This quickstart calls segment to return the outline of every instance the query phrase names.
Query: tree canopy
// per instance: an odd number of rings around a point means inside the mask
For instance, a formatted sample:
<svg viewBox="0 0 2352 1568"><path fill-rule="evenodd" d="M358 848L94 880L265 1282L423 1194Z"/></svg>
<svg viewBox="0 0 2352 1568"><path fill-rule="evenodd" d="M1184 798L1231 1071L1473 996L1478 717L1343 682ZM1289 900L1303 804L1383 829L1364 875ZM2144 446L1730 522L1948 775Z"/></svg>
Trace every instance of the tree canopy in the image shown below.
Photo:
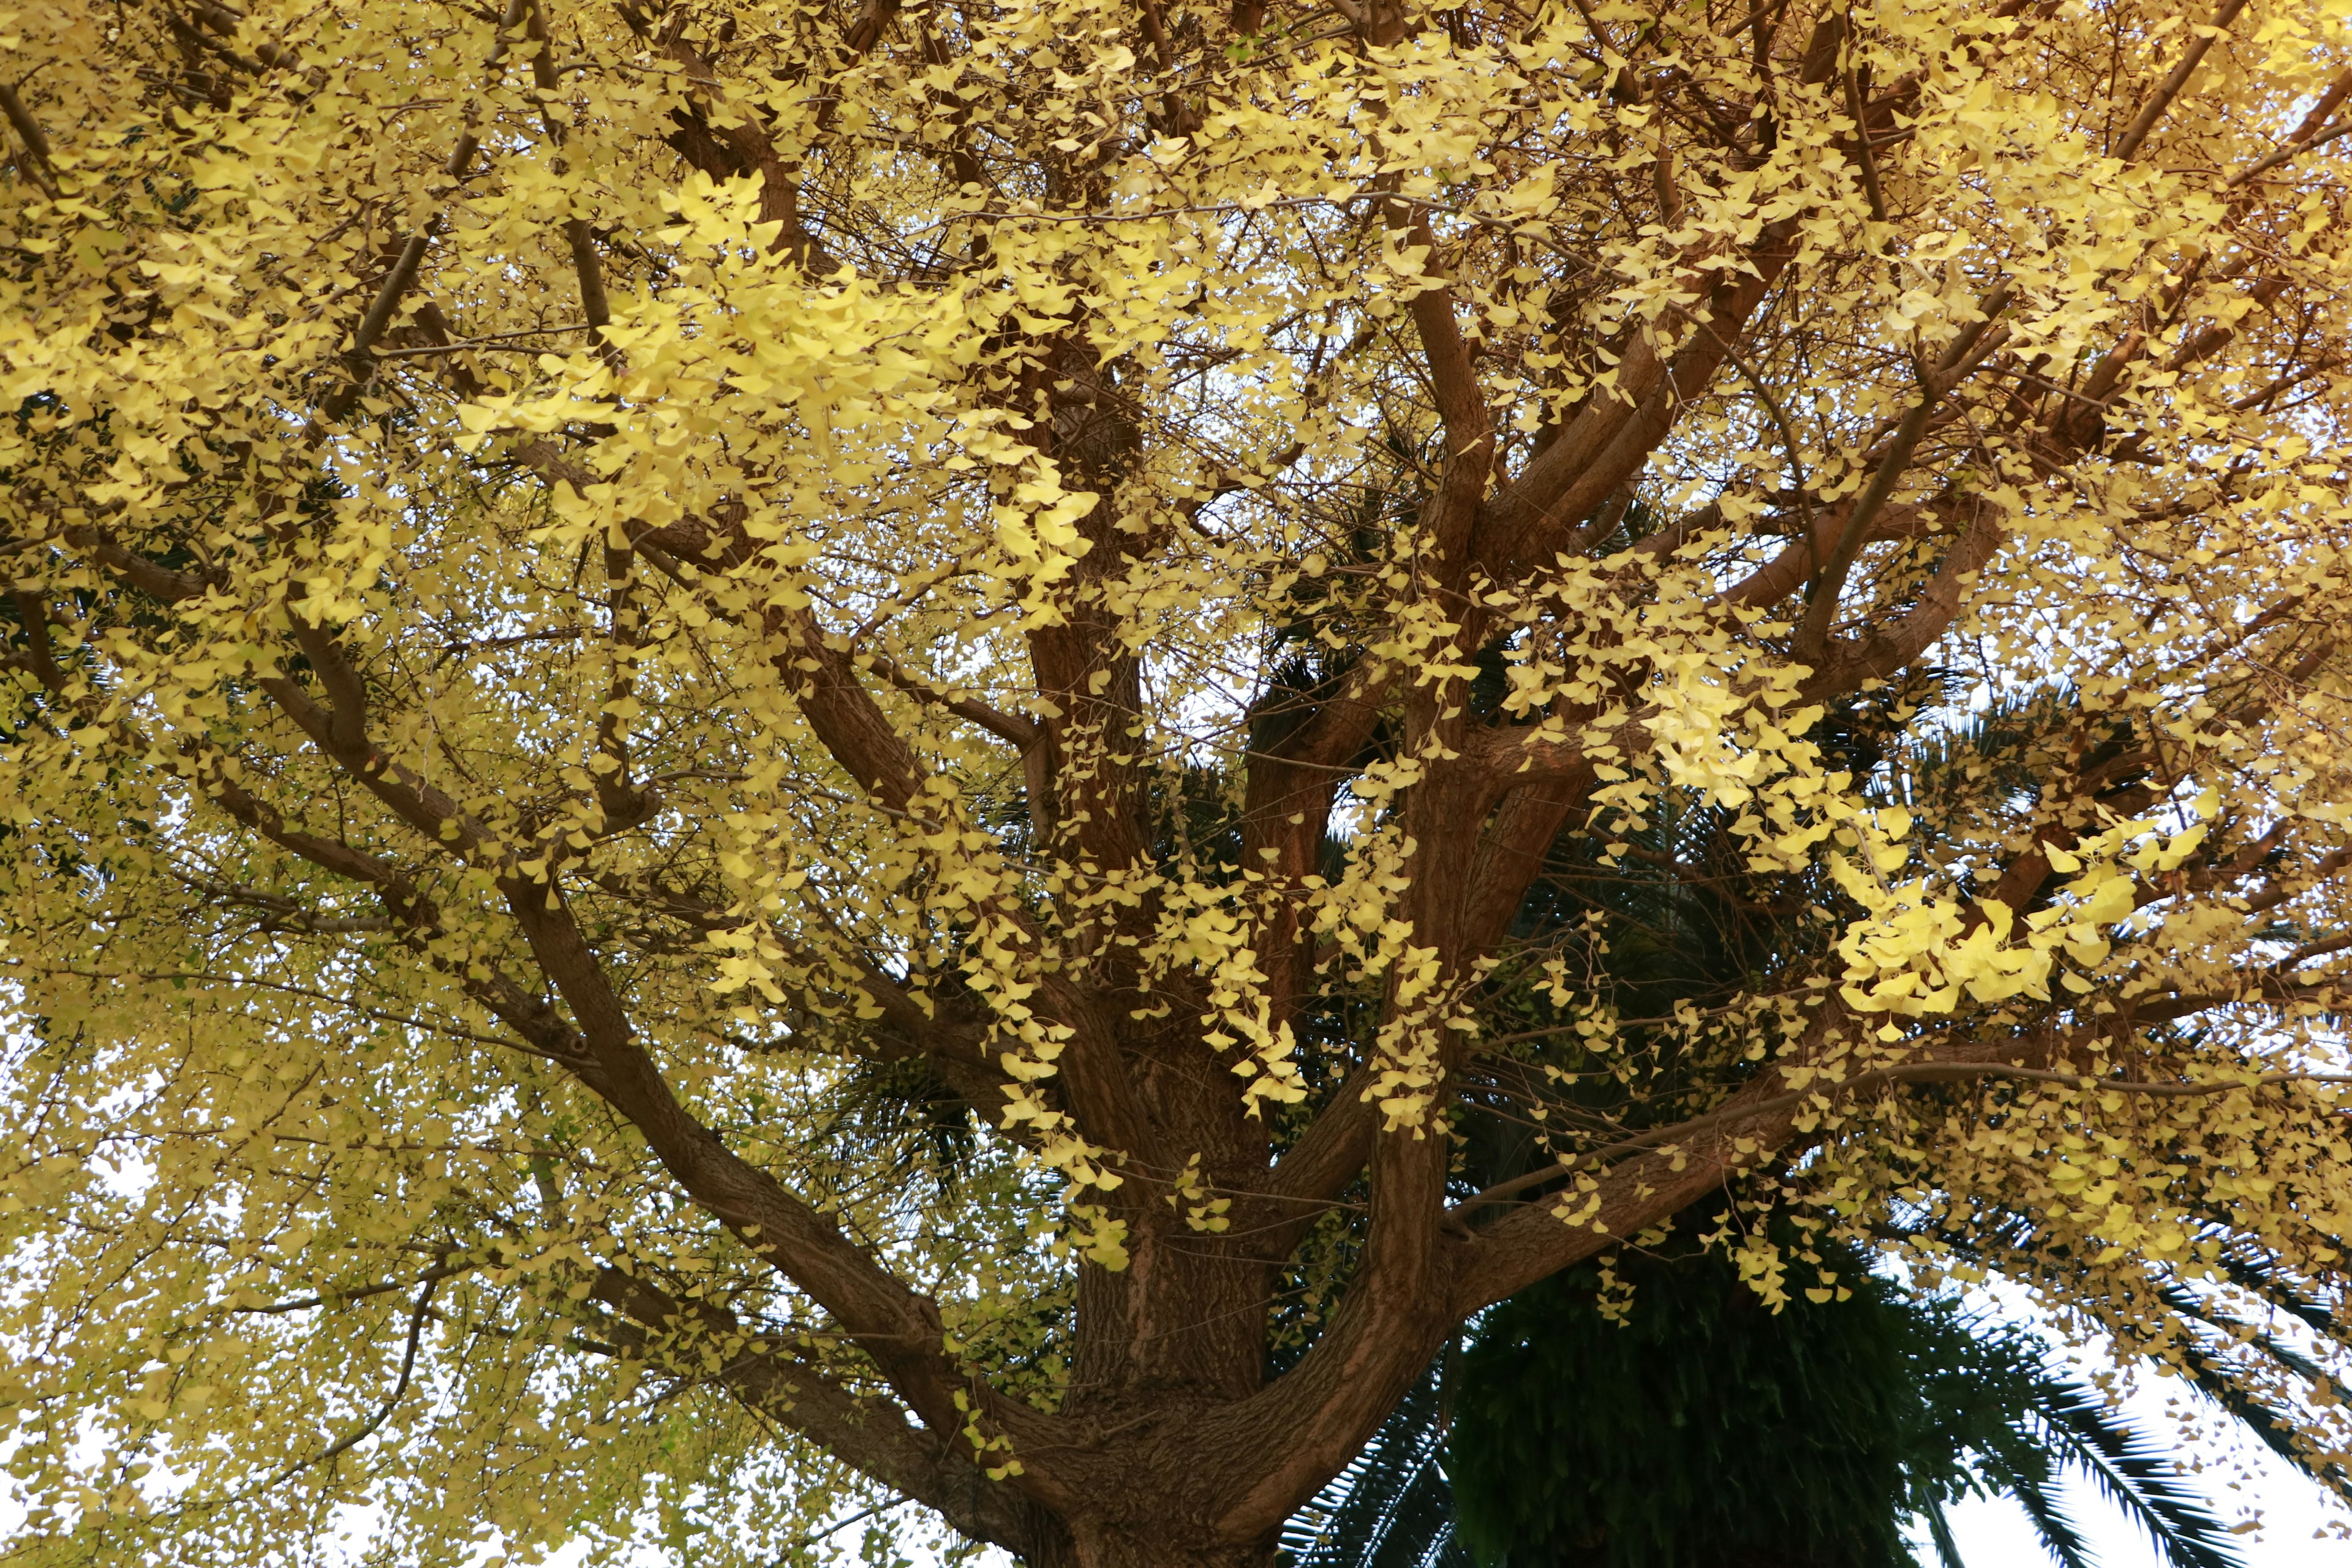
<svg viewBox="0 0 2352 1568"><path fill-rule="evenodd" d="M858 1509L1057 1568L1255 1566L1471 1315L1721 1194L1720 1245L1765 1301L1836 1293L1847 1246L1898 1247L1921 1269L2000 1269L2145 1354L2213 1367L2324 1465L2348 1447L2329 1371L2346 1279L2347 899L2347 18L2325 0L810 0L810 4L66 0L8 13L0 211L0 781L7 1116L0 1402L28 1564L308 1561L365 1503L389 1562L656 1539L698 1563L801 1562L841 1545ZM1472 1107L1523 1141L1516 1173L1471 1188ZM1694 942L1714 977L1696 994L1654 979ZM1627 920L1626 879L1680 893Z"/></svg>

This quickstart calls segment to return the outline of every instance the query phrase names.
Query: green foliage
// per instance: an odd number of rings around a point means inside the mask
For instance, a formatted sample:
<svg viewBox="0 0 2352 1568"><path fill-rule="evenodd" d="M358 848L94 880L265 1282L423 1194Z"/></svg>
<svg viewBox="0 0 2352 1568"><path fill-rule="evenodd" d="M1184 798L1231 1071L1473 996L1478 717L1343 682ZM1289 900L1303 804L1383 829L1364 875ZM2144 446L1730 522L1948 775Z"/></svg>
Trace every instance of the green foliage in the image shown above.
<svg viewBox="0 0 2352 1568"><path fill-rule="evenodd" d="M1497 1309L1468 1353L1451 1443L1462 1532L1482 1564L1556 1563L1597 1568L1684 1568L1699 1562L1874 1568L1909 1562L1900 1530L1906 1516L1967 1490L1963 1452L1994 1447L2031 1374L2012 1368L2013 1342L1979 1348L1962 1318L1937 1303L1903 1304L1890 1285L1849 1266L1839 1282L1851 1299L1769 1311L1724 1260L1624 1258L1616 1279L1633 1289L1631 1311L1599 1268L1583 1268L1539 1285Z"/></svg>
<svg viewBox="0 0 2352 1568"><path fill-rule="evenodd" d="M1825 1301L1796 1294L1782 1311L1769 1311L1721 1252L1686 1247L1678 1253L1633 1252L1559 1275L1501 1304L1479 1326L1465 1353L1441 1359L1370 1446L1295 1523L1286 1540L1294 1568L1912 1568L1905 1526L1920 1518L1946 1568L1961 1568L1945 1510L1966 1496L2005 1493L2019 1501L2047 1547L2068 1568L2095 1561L2059 1493L2065 1475L2084 1476L2146 1532L2173 1568L2228 1568L2238 1562L2229 1532L2162 1443L2120 1418L2095 1387L2053 1370L2039 1337L1868 1272L1857 1254L1823 1254L1838 1277Z"/></svg>

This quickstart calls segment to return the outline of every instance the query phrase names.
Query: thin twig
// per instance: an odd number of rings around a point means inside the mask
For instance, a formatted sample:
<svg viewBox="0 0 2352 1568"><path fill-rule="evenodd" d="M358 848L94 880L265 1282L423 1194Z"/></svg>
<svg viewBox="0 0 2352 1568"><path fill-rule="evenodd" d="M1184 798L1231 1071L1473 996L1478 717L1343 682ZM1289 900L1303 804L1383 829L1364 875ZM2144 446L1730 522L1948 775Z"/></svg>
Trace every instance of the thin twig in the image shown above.
<svg viewBox="0 0 2352 1568"><path fill-rule="evenodd" d="M312 1458L299 1461L277 1477L271 1485L278 1485L302 1470L329 1462L379 1430L408 1390L430 1301L439 1279L427 1278L411 1312L404 1356L395 1386L368 1424L343 1437Z"/></svg>
<svg viewBox="0 0 2352 1568"><path fill-rule="evenodd" d="M1094 224L1148 222L1171 216L1240 213L1320 205L1343 206L1364 201L1417 206L1448 216L1464 216L1459 210L1440 202L1382 192L1368 192L1347 195L1276 198L1259 205L1222 204L1141 209L1132 213L1093 214L999 211L977 211L959 214L904 232L904 238L969 221L1019 221Z"/></svg>
<svg viewBox="0 0 2352 1568"><path fill-rule="evenodd" d="M827 1538L842 1530L873 1516L898 1508L911 1500L902 1498L873 1505L815 1531L807 1534L792 1543L776 1561L777 1568L792 1561L794 1553Z"/></svg>
<svg viewBox="0 0 2352 1568"><path fill-rule="evenodd" d="M380 359L467 352L475 349L509 345L507 341L531 336L587 330L592 323L583 321L496 333L440 344L393 349L373 349L373 355ZM531 345L520 345L527 350Z"/></svg>
<svg viewBox="0 0 2352 1568"><path fill-rule="evenodd" d="M440 1280L481 1266L478 1260L438 1264L412 1279L386 1282L324 1295L257 1306L230 1307L232 1313L252 1315L275 1315L342 1304L417 1285L431 1287Z"/></svg>
<svg viewBox="0 0 2352 1568"><path fill-rule="evenodd" d="M2272 169L2306 152L2352 132L2352 121L2321 133L2317 133L2275 150L2229 180L2226 188L2235 189Z"/></svg>

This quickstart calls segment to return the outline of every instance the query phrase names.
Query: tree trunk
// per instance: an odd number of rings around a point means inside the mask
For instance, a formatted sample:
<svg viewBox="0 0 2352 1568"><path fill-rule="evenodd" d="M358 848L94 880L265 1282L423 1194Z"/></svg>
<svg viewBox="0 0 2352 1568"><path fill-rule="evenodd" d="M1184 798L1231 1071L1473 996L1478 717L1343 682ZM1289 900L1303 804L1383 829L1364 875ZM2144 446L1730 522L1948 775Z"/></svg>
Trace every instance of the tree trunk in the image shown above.
<svg viewBox="0 0 2352 1568"><path fill-rule="evenodd" d="M1071 1523L1024 1558L1027 1568L1273 1568L1276 1545L1272 1538L1242 1546L1211 1541L1205 1531L1194 1531L1171 1520L1163 1526L1092 1520Z"/></svg>

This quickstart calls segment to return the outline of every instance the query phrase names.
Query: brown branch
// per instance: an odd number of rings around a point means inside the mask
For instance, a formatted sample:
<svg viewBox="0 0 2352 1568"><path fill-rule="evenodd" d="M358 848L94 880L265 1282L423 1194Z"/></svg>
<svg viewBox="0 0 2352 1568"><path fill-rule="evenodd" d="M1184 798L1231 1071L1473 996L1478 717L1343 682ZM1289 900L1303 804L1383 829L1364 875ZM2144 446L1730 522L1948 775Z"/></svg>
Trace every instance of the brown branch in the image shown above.
<svg viewBox="0 0 2352 1568"><path fill-rule="evenodd" d="M2110 151L2116 159L2129 163L2195 73L2214 41L2220 37L2243 8L2247 0L2223 0L2204 26L2192 28L2190 40L2181 58L2159 85Z"/></svg>
<svg viewBox="0 0 2352 1568"><path fill-rule="evenodd" d="M2352 133L2352 121L2321 132L2315 132L2275 151L2231 178L2227 187L2234 189L2307 152Z"/></svg>
<svg viewBox="0 0 2352 1568"><path fill-rule="evenodd" d="M2352 848L2338 848L2325 855L2311 869L2309 884L2302 888L2289 888L2275 882L2244 900L2244 913L2265 913L2306 891L2352 863Z"/></svg>
<svg viewBox="0 0 2352 1568"><path fill-rule="evenodd" d="M1369 1161L1379 1118L1377 1108L1365 1097L1376 1076L1367 1066L1352 1068L1307 1130L1272 1168L1265 1192L1286 1223L1305 1226L1331 1199L1360 1174ZM1286 1258L1292 1247L1278 1249Z"/></svg>
<svg viewBox="0 0 2352 1568"><path fill-rule="evenodd" d="M583 310L592 339L609 358L616 352L604 342L603 330L611 319L601 264L588 220L574 216L564 220L563 231L581 295ZM560 76L553 56L551 31L544 0L527 0L527 36L535 46L530 59L534 86L541 95L541 123L551 143L561 148L565 140L565 127L553 114L550 100L561 86ZM554 172L560 175L567 172L565 161L558 158Z"/></svg>
<svg viewBox="0 0 2352 1568"><path fill-rule="evenodd" d="M2337 73L2284 145L2230 178L2227 188L2234 189L2315 147L2352 132L2352 122L2321 134L2337 108L2352 91L2352 68Z"/></svg>
<svg viewBox="0 0 2352 1568"><path fill-rule="evenodd" d="M394 762L376 749L367 733L363 680L348 662L336 640L289 609L298 641L331 694L331 706L322 709L295 682L284 677L267 678L257 683L327 758L359 783L406 826L428 842L471 860L490 857L497 837L455 800L406 765ZM495 857L498 864L512 865L514 855L509 849Z"/></svg>
<svg viewBox="0 0 2352 1568"><path fill-rule="evenodd" d="M2005 538L1999 510L1989 502L1971 498L1957 539L1909 610L1889 627L1874 628L1860 642L1833 641L1821 672L1801 689L1810 697L1851 690L1865 679L1885 679L1907 667L1938 639L1958 616L1967 584L1997 552Z"/></svg>
<svg viewBox="0 0 2352 1568"><path fill-rule="evenodd" d="M1494 1184L1453 1205L1447 1215L1458 1224L1477 1209L1641 1151L1676 1144L1683 1140L1734 1122L1809 1104L1826 1110L1820 1102L1874 1088L1916 1082L1941 1083L1999 1078L2161 1098L2199 1097L2255 1088L2304 1083L2352 1084L2352 1075L2276 1073L2217 1082L2167 1082L2113 1079L1999 1063L1939 1062L1898 1066L1867 1071L1824 1089L1810 1087L1647 1131L1555 1165Z"/></svg>
<svg viewBox="0 0 2352 1568"><path fill-rule="evenodd" d="M599 1270L589 1299L625 1319L601 1331L628 1353L660 1365L667 1344L677 1344L687 1352L677 1369L681 1376L715 1383L751 1409L817 1444L848 1465L937 1512L961 1532L1023 1556L1035 1551L1044 1520L1019 1492L979 1475L976 1461L955 1426L925 1434L894 1402L853 1393L815 1365L769 1345L732 1313L705 1301L682 1300L625 1270L606 1266ZM711 1343L741 1347L707 1372L701 1348Z"/></svg>
<svg viewBox="0 0 2352 1568"><path fill-rule="evenodd" d="M854 659L827 636L810 609L771 607L766 616L766 631L783 646L772 660L787 690L793 693L815 736L833 757L863 788L887 806L903 811L918 797L926 773L898 730L860 679Z"/></svg>
<svg viewBox="0 0 2352 1568"><path fill-rule="evenodd" d="M212 584L210 575L165 569L121 546L99 530L89 525L68 524L60 532L67 542L119 575L136 589L166 605L202 595Z"/></svg>
<svg viewBox="0 0 2352 1568"><path fill-rule="evenodd" d="M926 703L963 719L998 737L1025 754L1042 738L1041 727L1028 718L1007 713L976 699L951 697L910 673L890 657L877 652L858 652L853 661L869 665L896 689Z"/></svg>
<svg viewBox="0 0 2352 1568"><path fill-rule="evenodd" d="M1889 218L1881 184L1875 153L1872 146L1868 112L1864 98L1865 90L1858 72L1850 68L1842 72L1847 103L1855 126L1854 135L1856 162L1874 220L1884 224Z"/></svg>
<svg viewBox="0 0 2352 1568"><path fill-rule="evenodd" d="M374 350L378 360L475 352L479 350L506 348L533 353L549 352L543 345L514 342L518 339L587 330L599 323L583 321L484 334L471 339L451 339L435 333L440 340L419 345Z"/></svg>
<svg viewBox="0 0 2352 1568"><path fill-rule="evenodd" d="M0 110L25 144L28 154L18 165L45 196L55 202L61 193L55 181L49 145L41 127L26 108L14 86L0 81Z"/></svg>
<svg viewBox="0 0 2352 1568"><path fill-rule="evenodd" d="M1423 249L1425 285L1413 295L1409 307L1422 347L1444 433L1445 456L1437 490L1421 521L1431 534L1448 585L1458 585L1467 573L1466 543L1493 467L1495 447L1493 422L1454 309L1454 291L1445 280L1438 242L1425 217L1403 208L1391 212L1391 226L1407 231L1412 245Z"/></svg>
<svg viewBox="0 0 2352 1568"><path fill-rule="evenodd" d="M403 909L423 909L426 903L407 879L389 862L335 840L322 838L288 826L280 813L256 797L215 765L199 773L200 787L234 819L304 860L331 873L373 888L396 899Z"/></svg>
<svg viewBox="0 0 2352 1568"><path fill-rule="evenodd" d="M800 704L814 733L837 763L886 809L902 814L919 794L925 770L859 677L856 658L824 631L811 609L772 606L764 614L761 630L782 646L770 662ZM668 543L689 554L703 554L723 536L703 520L691 519L634 535L632 544L682 589L696 590L694 579L663 545ZM514 455L552 484L567 484L581 493L596 481L590 472L541 439L519 445ZM740 624L740 616L706 593L697 594L708 610L729 624Z"/></svg>
<svg viewBox="0 0 2352 1568"><path fill-rule="evenodd" d="M16 607L25 630L26 652L22 660L8 660L12 664L21 663L49 692L61 692L68 682L55 659L49 627L48 606L41 597L20 590L9 592L10 601Z"/></svg>
<svg viewBox="0 0 2352 1568"><path fill-rule="evenodd" d="M696 1201L848 1327L929 1423L952 1422L956 1379L943 1354L944 1329L935 1306L873 1261L829 1219L732 1152L685 1108L635 1037L624 1003L562 902L553 879L520 875L507 856L497 885L541 973L563 999L575 1024L550 1019L545 1005L517 988L481 998L526 1036L561 1028L556 1052L573 1074L636 1127L665 1166ZM363 688L332 639L296 617L296 635L338 701L323 711L291 682L278 678L261 684L331 762L363 785L428 841L441 843L443 824L458 824L457 850L466 851L468 830L452 801L384 763L364 734ZM215 771L211 791L231 813L314 863L384 889L394 905L425 921L425 905L397 871L378 858L286 828L273 812Z"/></svg>
<svg viewBox="0 0 2352 1568"><path fill-rule="evenodd" d="M308 434L318 435L318 426L338 422L352 411L373 378L375 363L373 352L415 280L426 252L445 220L436 211L418 232L406 238L356 330L344 357L351 379L321 401L319 418ZM509 35L520 25L531 0L508 0L486 68L486 81L496 84L509 45ZM443 167L444 177L454 180L463 177L479 147L479 139L469 130L460 135Z"/></svg>
<svg viewBox="0 0 2352 1568"><path fill-rule="evenodd" d="M408 1391L431 1300L437 1287L438 1278L426 1278L411 1312L403 1357L394 1386L371 1420L317 1455L296 1462L275 1477L269 1484L273 1488L302 1470L330 1462L379 1430Z"/></svg>
<svg viewBox="0 0 2352 1568"><path fill-rule="evenodd" d="M1977 320L1966 325L1934 367L1921 378L1919 401L1905 415L1845 520L1842 534L1809 586L1809 603L1796 637L1796 657L1810 661L1819 658L1849 572L1877 514L1892 495L1927 428L1937 405L1998 342L2000 334L1988 330L2007 304L2011 286L2004 279L1975 304Z"/></svg>
<svg viewBox="0 0 2352 1568"><path fill-rule="evenodd" d="M637 1129L657 1158L697 1204L740 1237L748 1247L837 1319L928 1425L944 1429L961 1424L954 1401L961 1381L944 1354L945 1328L935 1305L885 1270L832 1220L733 1152L683 1105L635 1036L625 1007L600 962L551 889L507 878L500 883L509 910L540 969L568 1005L593 1065L580 1079ZM1034 1426L1051 1419L990 1394L986 1405L998 1418ZM1050 1488L1042 1474L1029 1485Z"/></svg>
<svg viewBox="0 0 2352 1568"><path fill-rule="evenodd" d="M1641 470L1687 405L1701 396L1790 259L1794 219L1769 226L1747 254L1747 267L1692 268L1685 285L1707 301L1704 309L1685 315L1704 326L1668 361L1661 361L1648 334L1637 336L1616 370L1615 395L1597 394L1511 482L1479 509L1472 553L1490 575L1505 581L1528 564L1547 560L1560 544L1581 545L1566 535Z"/></svg>
<svg viewBox="0 0 2352 1568"><path fill-rule="evenodd" d="M234 1306L227 1310L236 1315L276 1315L341 1305L379 1295L431 1284L488 1265L486 1259L467 1258L435 1266L412 1279L376 1284L289 1300L254 1306Z"/></svg>

